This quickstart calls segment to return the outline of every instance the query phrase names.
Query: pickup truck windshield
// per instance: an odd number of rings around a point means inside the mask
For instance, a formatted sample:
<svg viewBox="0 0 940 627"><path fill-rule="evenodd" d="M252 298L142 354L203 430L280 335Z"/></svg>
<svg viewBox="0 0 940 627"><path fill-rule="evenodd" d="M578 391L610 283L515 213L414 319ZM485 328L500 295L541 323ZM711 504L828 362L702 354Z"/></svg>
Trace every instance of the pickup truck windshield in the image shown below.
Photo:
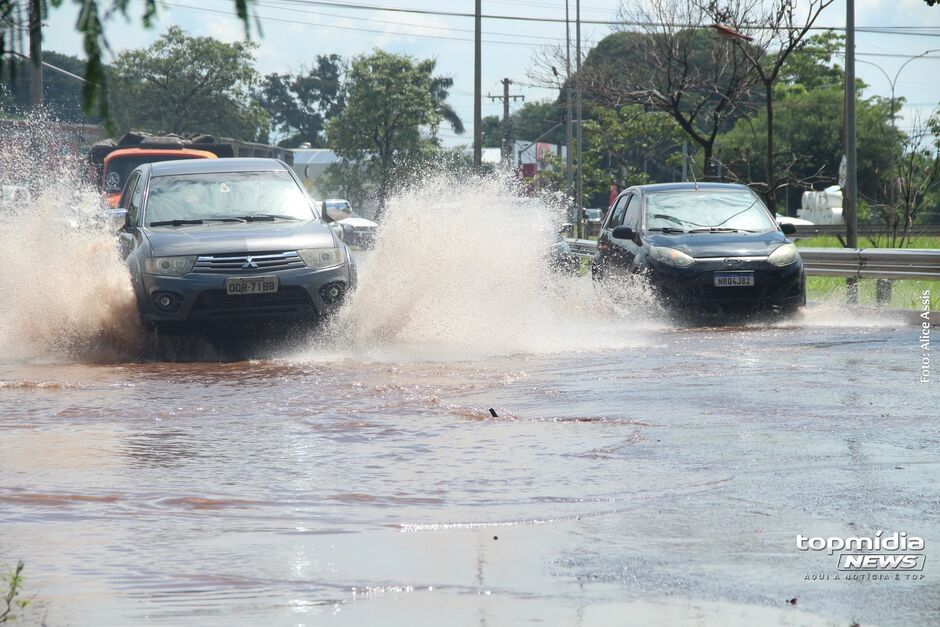
<svg viewBox="0 0 940 627"><path fill-rule="evenodd" d="M146 221L148 225L178 221L217 220L258 216L299 220L310 220L316 217L304 192L287 172L269 171L251 171L160 176L151 178L149 196L146 207Z"/></svg>

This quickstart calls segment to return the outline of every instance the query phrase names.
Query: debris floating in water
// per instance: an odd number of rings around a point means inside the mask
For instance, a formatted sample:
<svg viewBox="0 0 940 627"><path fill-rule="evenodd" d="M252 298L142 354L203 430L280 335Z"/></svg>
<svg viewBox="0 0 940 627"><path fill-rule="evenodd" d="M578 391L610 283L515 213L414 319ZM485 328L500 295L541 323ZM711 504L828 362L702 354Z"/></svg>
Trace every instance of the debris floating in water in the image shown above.
<svg viewBox="0 0 940 627"><path fill-rule="evenodd" d="M497 418L498 418L498 415L494 408L489 408L489 411L492 417Z"/></svg>

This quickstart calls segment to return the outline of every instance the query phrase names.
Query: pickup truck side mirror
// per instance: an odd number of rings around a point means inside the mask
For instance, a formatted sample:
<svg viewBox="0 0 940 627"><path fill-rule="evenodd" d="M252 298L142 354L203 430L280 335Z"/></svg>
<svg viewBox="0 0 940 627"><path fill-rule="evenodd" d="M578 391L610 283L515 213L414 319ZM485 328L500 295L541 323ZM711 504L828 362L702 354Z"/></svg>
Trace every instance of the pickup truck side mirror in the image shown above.
<svg viewBox="0 0 940 627"><path fill-rule="evenodd" d="M627 226L618 226L613 229L611 236L616 239L632 240L635 239L636 233L631 227Z"/></svg>
<svg viewBox="0 0 940 627"><path fill-rule="evenodd" d="M795 225L791 223L780 223L780 230L786 235L791 235L796 233L797 229Z"/></svg>
<svg viewBox="0 0 940 627"><path fill-rule="evenodd" d="M323 201L320 206L321 212L321 218L324 222L328 224L336 222L334 218L330 215L327 209L327 205L325 201Z"/></svg>
<svg viewBox="0 0 940 627"><path fill-rule="evenodd" d="M99 213L97 218L101 224L108 225L113 232L117 233L129 229L132 225L130 224L131 220L129 212L125 208L106 209Z"/></svg>

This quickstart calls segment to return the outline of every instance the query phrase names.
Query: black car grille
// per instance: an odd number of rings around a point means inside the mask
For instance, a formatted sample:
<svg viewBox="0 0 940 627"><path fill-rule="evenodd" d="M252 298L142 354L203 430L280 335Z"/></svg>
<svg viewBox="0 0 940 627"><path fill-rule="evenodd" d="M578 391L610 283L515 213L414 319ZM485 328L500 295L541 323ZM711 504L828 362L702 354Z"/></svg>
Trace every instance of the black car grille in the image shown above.
<svg viewBox="0 0 940 627"><path fill-rule="evenodd" d="M317 315L317 311L305 289L298 286L282 287L278 292L263 294L228 296L224 290L211 290L203 292L194 303L190 316L191 320L228 320L258 318L313 317Z"/></svg>
<svg viewBox="0 0 940 627"><path fill-rule="evenodd" d="M194 265L192 272L199 273L245 273L292 269L306 267L297 251L286 251L284 252L272 252L219 254L199 256Z"/></svg>

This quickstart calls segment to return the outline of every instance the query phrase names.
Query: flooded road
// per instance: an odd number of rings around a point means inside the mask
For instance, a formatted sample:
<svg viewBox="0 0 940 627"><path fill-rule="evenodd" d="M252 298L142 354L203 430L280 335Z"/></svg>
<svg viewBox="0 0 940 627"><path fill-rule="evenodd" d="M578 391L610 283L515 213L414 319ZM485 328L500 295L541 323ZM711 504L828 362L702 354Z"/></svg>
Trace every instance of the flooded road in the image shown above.
<svg viewBox="0 0 940 627"><path fill-rule="evenodd" d="M388 625L651 624L935 625L940 604L934 555L940 538L940 472L936 385L918 386L917 329L887 317L863 320L823 308L790 325L688 329L618 320L584 335L590 349L446 359L306 348L265 361L179 364L147 363L5 362L0 368L0 563L25 562L31 617L51 625L383 624ZM879 530L923 536L929 557L922 581L811 580L836 575L837 556L796 549L796 536L868 536Z"/></svg>

